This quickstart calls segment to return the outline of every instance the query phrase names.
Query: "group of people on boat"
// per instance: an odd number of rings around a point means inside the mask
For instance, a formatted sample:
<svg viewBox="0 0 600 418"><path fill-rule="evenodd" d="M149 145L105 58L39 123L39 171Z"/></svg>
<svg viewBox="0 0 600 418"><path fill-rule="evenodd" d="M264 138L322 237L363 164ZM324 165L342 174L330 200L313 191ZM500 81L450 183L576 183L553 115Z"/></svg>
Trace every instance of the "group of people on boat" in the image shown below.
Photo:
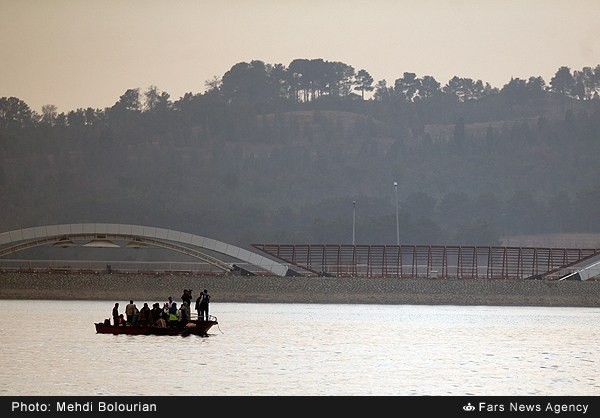
<svg viewBox="0 0 600 418"><path fill-rule="evenodd" d="M113 326L139 326L176 327L185 327L192 319L190 304L193 302L192 289L184 289L181 297L182 301L180 307L170 295L167 301L161 306L159 302L154 303L151 307L145 302L140 310L132 299L125 307L125 313L119 313L119 302L115 303L112 312ZM209 321L209 310L210 296L206 288L195 301L195 307L198 321Z"/></svg>

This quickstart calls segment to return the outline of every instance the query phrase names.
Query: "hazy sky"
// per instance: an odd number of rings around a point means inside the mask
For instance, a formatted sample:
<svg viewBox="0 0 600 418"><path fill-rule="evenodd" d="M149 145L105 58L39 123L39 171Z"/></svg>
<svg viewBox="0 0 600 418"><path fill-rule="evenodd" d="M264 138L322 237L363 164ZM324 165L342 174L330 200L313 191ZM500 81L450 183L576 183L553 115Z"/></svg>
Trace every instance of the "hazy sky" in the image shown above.
<svg viewBox="0 0 600 418"><path fill-rule="evenodd" d="M255 60L288 66L292 60L299 58L338 61L369 72L376 82L385 79L390 85L405 72L434 76L443 86L454 75L482 80L500 88L513 77L542 76L547 84L560 66L568 66L572 71L600 64L600 0L224 0L0 0L0 50L2 54L0 69L0 97L18 97L39 113L44 104L56 104L59 113L89 107L102 109L113 105L127 89L155 86L177 100L186 93L204 93L206 80L221 76L237 63Z"/></svg>

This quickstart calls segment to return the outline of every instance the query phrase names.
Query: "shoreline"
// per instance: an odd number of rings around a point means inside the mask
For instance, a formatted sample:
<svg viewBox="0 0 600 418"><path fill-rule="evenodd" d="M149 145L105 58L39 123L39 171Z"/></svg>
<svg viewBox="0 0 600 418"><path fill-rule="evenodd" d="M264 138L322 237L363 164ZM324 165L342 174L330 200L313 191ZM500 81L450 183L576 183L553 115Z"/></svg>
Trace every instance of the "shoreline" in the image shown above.
<svg viewBox="0 0 600 418"><path fill-rule="evenodd" d="M600 307L600 281L568 281L473 279L342 278L255 276L204 276L180 274L173 274L71 273L28 273L0 272L0 299L92 300L125 301L132 299L139 301L164 301L170 296L179 302L183 289L193 289L194 299L204 289L208 290L214 303L224 302L241 303L291 303L457 305L573 307Z"/></svg>

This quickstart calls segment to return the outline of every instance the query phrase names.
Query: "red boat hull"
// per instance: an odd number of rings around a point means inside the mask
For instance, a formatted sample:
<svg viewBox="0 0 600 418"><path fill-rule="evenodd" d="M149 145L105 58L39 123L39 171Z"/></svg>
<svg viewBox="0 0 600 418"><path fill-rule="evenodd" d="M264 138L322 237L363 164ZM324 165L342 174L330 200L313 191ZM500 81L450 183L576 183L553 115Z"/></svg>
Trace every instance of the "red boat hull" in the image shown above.
<svg viewBox="0 0 600 418"><path fill-rule="evenodd" d="M214 320L204 321L193 321L184 327L168 327L146 326L118 326L102 323L95 323L96 332L102 334L114 334L137 335L180 335L184 336L191 335L207 336L208 330L214 325L218 324L216 317Z"/></svg>

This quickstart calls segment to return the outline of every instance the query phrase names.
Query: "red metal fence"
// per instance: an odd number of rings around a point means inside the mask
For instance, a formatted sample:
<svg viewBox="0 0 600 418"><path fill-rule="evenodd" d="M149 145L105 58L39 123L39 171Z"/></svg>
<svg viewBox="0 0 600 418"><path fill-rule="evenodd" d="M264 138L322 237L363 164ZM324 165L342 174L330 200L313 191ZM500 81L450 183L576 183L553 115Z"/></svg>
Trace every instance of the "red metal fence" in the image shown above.
<svg viewBox="0 0 600 418"><path fill-rule="evenodd" d="M430 278L517 279L551 277L557 275L572 265L600 253L600 249L584 249L474 246L384 245L286 244L252 244L253 247L289 265L292 270L304 275L326 275L340 277L393 277L410 278L421 277Z"/></svg>

